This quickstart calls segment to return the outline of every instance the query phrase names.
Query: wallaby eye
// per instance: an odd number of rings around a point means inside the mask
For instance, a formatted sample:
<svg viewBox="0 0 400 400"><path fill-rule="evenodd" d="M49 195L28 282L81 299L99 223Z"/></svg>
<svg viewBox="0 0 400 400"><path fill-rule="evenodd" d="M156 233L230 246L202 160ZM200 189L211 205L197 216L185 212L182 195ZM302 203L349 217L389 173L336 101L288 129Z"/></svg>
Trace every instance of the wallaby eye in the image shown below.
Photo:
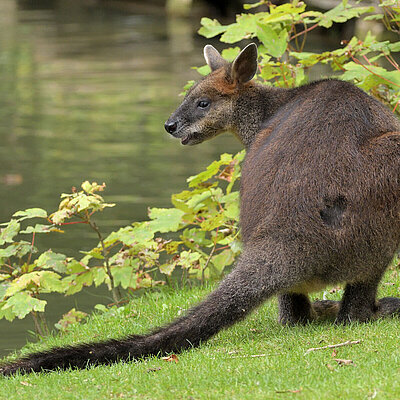
<svg viewBox="0 0 400 400"><path fill-rule="evenodd" d="M210 103L208 100L201 100L199 101L197 106L200 108L204 109L208 107Z"/></svg>

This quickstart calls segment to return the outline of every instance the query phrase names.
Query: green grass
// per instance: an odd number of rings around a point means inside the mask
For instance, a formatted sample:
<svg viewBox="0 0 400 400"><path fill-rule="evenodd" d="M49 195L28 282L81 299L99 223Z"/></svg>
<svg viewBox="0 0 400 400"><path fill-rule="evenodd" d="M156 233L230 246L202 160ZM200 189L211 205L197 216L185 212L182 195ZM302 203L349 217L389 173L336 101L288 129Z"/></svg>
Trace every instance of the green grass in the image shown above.
<svg viewBox="0 0 400 400"><path fill-rule="evenodd" d="M327 322L295 327L281 327L276 321L277 315L276 300L271 300L242 323L222 332L200 348L184 352L178 356L178 363L153 358L139 362L122 363L85 370L34 374L9 378L0 378L0 399L86 399L284 399L288 398L305 399L400 399L400 363L399 320L395 317L364 324L354 324L346 327L336 326ZM69 333L49 338L43 343L26 345L22 354L56 345L124 336L129 333L140 333L170 320L205 296L212 288L196 288L177 292L166 290L144 296L133 301L121 312L116 311L94 316L86 324L73 326ZM390 271L385 277L395 285L382 285L380 295L398 295L400 280L395 271ZM338 348L334 357L331 349L315 351L305 355L306 349L358 339L363 340L360 344ZM354 364L340 366L333 358L352 360ZM250 355L265 355L256 358Z"/></svg>

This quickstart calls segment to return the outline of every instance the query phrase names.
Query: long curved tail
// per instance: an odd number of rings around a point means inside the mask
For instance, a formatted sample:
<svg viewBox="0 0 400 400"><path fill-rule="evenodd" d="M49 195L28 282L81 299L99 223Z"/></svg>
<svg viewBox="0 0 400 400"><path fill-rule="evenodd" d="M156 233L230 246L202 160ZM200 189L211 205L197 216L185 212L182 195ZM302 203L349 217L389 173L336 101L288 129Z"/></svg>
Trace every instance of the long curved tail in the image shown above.
<svg viewBox="0 0 400 400"><path fill-rule="evenodd" d="M84 368L89 365L108 364L122 360L138 359L153 355L160 355L172 352L178 352L188 348L197 346L211 337L221 330L244 318L250 312L267 298L277 292L281 287L282 283L275 279L271 282L268 278L272 272L267 270L273 266L262 263L255 263L253 258L250 266L242 255L236 269L223 280L218 288L213 292L202 302L188 311L186 315L161 328L142 336L129 336L121 340L110 340L97 343L89 343L66 347L58 347L42 352L34 353L11 363L0 365L0 375L8 376L17 372L26 373L36 371L72 368Z"/></svg>

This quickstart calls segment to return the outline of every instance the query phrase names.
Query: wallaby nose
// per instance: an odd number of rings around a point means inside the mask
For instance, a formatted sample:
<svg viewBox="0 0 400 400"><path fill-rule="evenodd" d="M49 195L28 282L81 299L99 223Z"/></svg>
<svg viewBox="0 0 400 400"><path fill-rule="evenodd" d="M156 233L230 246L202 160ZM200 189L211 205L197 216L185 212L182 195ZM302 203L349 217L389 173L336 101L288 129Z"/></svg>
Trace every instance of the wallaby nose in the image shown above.
<svg viewBox="0 0 400 400"><path fill-rule="evenodd" d="M164 126L166 131L171 134L173 134L177 129L177 122L169 122L167 121Z"/></svg>

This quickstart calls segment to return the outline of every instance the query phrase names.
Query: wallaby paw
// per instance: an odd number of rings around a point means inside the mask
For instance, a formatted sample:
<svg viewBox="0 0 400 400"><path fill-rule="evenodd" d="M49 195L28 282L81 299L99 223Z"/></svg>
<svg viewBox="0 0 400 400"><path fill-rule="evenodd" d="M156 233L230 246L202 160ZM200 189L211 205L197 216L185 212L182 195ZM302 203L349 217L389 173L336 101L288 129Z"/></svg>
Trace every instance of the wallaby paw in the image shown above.
<svg viewBox="0 0 400 400"><path fill-rule="evenodd" d="M319 300L312 303L312 307L315 317L316 320L335 320L337 317L339 311L340 305L340 301L326 300Z"/></svg>
<svg viewBox="0 0 400 400"><path fill-rule="evenodd" d="M341 325L345 325L353 323L365 323L375 319L376 316L373 307L369 308L365 307L366 308L356 309L353 308L349 310L340 309L334 324Z"/></svg>
<svg viewBox="0 0 400 400"><path fill-rule="evenodd" d="M286 316L280 316L278 317L278 321L281 325L288 326L301 325L305 325L311 322L315 319L313 315L307 316L298 317L288 316L284 315Z"/></svg>

